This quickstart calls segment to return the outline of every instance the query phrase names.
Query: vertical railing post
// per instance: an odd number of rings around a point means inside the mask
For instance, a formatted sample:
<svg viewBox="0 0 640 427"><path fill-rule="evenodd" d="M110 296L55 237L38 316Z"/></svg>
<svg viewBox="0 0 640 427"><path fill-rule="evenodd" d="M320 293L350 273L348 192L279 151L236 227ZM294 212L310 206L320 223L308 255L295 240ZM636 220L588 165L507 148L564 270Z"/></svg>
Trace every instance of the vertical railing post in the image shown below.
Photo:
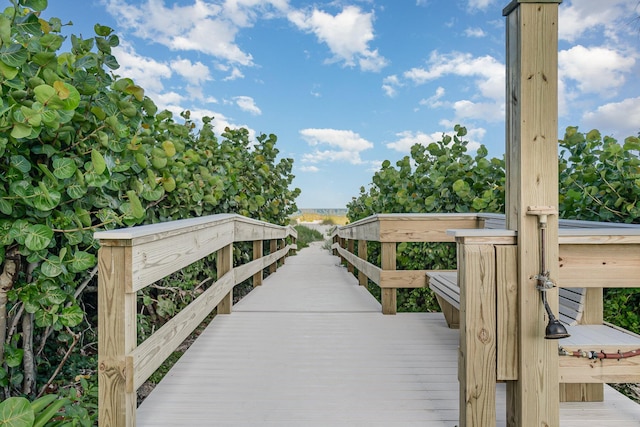
<svg viewBox="0 0 640 427"><path fill-rule="evenodd" d="M354 240L352 239L348 239L347 242L347 249L352 255L354 252ZM347 269L349 273L353 274L354 272L354 268L353 264L349 263L347 265Z"/></svg>
<svg viewBox="0 0 640 427"><path fill-rule="evenodd" d="M218 250L216 258L216 268L218 280L226 274L232 271L233 267L233 244L229 244ZM220 302L217 307L217 314L231 314L233 302L233 288Z"/></svg>
<svg viewBox="0 0 640 427"><path fill-rule="evenodd" d="M132 288L132 246L116 246L110 246L108 241L101 241L101 247L98 252L98 345L99 425L107 427L135 427L136 395L133 383L133 363L128 355L136 346L136 295Z"/></svg>
<svg viewBox="0 0 640 427"><path fill-rule="evenodd" d="M381 266L382 270L396 270L396 242L381 242ZM382 310L383 314L396 314L397 310L397 296L395 288L388 288L382 287L381 291L382 295ZM385 285L382 282L381 286Z"/></svg>
<svg viewBox="0 0 640 427"><path fill-rule="evenodd" d="M559 422L558 346L557 341L545 339L546 316L535 276L541 273L540 242L537 217L526 214L535 207L558 208L558 5L563 0L514 0L502 11L507 20L506 166L506 210L507 228L517 231L518 259L518 357L517 380L507 382L507 420L509 426L558 426ZM548 219L546 253L550 280L558 281L558 215L550 215ZM557 290L548 290L552 310L557 313L558 301Z"/></svg>
<svg viewBox="0 0 640 427"><path fill-rule="evenodd" d="M259 260L263 255L263 240L257 240L253 242L253 260ZM253 287L261 286L263 278L263 271L262 269L253 275Z"/></svg>
<svg viewBox="0 0 640 427"><path fill-rule="evenodd" d="M368 254L367 241L362 239L358 241L358 257L362 259L366 262L368 261ZM364 272L358 270L358 277L359 285L368 288L368 279Z"/></svg>
<svg viewBox="0 0 640 427"><path fill-rule="evenodd" d="M496 273L495 251L493 245L469 245L458 243L458 277L460 289L460 354L458 375L460 384L460 427L483 427L496 425L496 375L497 370L496 357Z"/></svg>
<svg viewBox="0 0 640 427"><path fill-rule="evenodd" d="M278 247L278 243L276 239L272 239L271 241L270 239L270 244L269 253L272 254L276 252L277 252ZM269 267L269 273L272 274L276 272L277 271L278 263L276 259Z"/></svg>

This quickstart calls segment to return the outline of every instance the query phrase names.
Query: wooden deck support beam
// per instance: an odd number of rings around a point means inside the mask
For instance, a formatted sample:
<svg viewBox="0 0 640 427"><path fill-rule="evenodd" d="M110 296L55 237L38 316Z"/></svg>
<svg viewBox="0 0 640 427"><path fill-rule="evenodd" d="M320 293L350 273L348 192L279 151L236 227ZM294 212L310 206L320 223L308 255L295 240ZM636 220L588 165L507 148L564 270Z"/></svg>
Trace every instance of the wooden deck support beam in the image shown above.
<svg viewBox="0 0 640 427"><path fill-rule="evenodd" d="M354 251L355 243L353 239L347 239L347 249L350 253L354 253ZM349 263L347 265L347 269L349 273L353 274L354 272L354 268L353 264Z"/></svg>
<svg viewBox="0 0 640 427"><path fill-rule="evenodd" d="M381 245L381 266L382 270L396 270L396 242L383 242ZM396 314L397 310L397 293L396 288L388 288L382 287L381 291L382 295L382 310L383 314Z"/></svg>
<svg viewBox="0 0 640 427"><path fill-rule="evenodd" d="M460 427L496 426L496 420L496 297L496 269L495 250L493 245L468 245L462 244L458 246L460 295L460 359L459 370L460 392Z"/></svg>
<svg viewBox="0 0 640 427"><path fill-rule="evenodd" d="M134 427L136 423L135 419L137 398L133 383L133 361L128 355L137 345L136 320L136 293L132 291L132 246L118 246L118 242L114 242L114 246L110 246L111 242L103 241L98 253L99 272L98 279L98 355L99 407L99 426Z"/></svg>
<svg viewBox="0 0 640 427"><path fill-rule="evenodd" d="M362 259L366 262L368 262L368 249L366 240L358 240L358 257ZM358 268L358 277L359 285L368 288L368 279L365 273Z"/></svg>
<svg viewBox="0 0 640 427"><path fill-rule="evenodd" d="M253 242L253 260L260 259L263 255L263 240L257 240ZM262 285L263 275L263 271L261 270L254 274L252 280L254 288Z"/></svg>
<svg viewBox="0 0 640 427"><path fill-rule="evenodd" d="M558 342L544 339L547 320L535 277L540 271L540 237L538 227L538 218L527 214L529 207L538 206L558 207L557 135L558 131L558 5L563 0L514 0L502 11L507 20L507 59L506 130L507 196L506 210L507 228L518 231L518 379L507 383L507 425L512 426L559 426ZM545 253L551 280L558 281L558 215L549 215ZM557 290L548 290L551 308L557 313L558 303Z"/></svg>
<svg viewBox="0 0 640 427"><path fill-rule="evenodd" d="M220 280L226 273L232 273L233 267L233 244L229 244L217 251L216 264L217 280ZM231 290L220 302L217 307L217 314L231 314L233 302L233 290Z"/></svg>
<svg viewBox="0 0 640 427"><path fill-rule="evenodd" d="M278 244L277 240L273 239L270 242L269 250L270 254L277 252L278 248ZM275 262L269 266L269 273L272 274L276 272L278 266L277 261Z"/></svg>

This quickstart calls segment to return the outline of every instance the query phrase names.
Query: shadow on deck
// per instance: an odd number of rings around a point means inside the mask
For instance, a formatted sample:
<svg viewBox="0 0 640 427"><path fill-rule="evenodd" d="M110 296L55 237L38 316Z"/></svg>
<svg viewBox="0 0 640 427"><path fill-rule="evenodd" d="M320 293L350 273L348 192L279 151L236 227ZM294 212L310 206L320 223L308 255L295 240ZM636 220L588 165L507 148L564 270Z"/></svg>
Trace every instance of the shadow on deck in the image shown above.
<svg viewBox="0 0 640 427"><path fill-rule="evenodd" d="M220 426L418 426L458 426L459 387L457 377L459 332L448 328L441 313L401 313L395 316L383 316L379 303L339 264L339 260L316 244L287 259L285 265L234 307L232 315L218 315L210 325L137 410L137 426L215 425ZM561 403L561 426L581 426L590 422L600 426L640 426L640 406L606 386L604 402ZM497 399L497 425L505 426L505 389L499 383Z"/></svg>

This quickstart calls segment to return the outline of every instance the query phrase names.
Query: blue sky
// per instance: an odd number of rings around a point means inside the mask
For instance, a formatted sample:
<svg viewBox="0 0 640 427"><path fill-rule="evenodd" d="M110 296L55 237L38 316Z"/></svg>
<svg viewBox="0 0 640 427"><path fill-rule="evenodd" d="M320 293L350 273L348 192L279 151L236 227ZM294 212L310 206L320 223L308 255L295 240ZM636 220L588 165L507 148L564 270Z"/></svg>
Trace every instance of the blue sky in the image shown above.
<svg viewBox="0 0 640 427"><path fill-rule="evenodd" d="M245 126L254 134L276 133L281 155L294 158L295 185L303 190L297 201L299 208L342 208L366 185L385 158L393 162L408 154L413 143L428 143L459 124L467 126L472 149L484 143L492 156L501 157L504 152L505 19L501 13L508 0L176 0L51 0L45 15L73 22L63 33L91 37L96 22L114 28L122 43L114 52L121 66L117 74L133 78L160 107L178 113L190 109L193 117L214 116L216 129ZM559 86L560 136L566 126L576 125L585 131L596 128L621 140L640 131L640 28L638 0L565 0L560 6Z"/></svg>

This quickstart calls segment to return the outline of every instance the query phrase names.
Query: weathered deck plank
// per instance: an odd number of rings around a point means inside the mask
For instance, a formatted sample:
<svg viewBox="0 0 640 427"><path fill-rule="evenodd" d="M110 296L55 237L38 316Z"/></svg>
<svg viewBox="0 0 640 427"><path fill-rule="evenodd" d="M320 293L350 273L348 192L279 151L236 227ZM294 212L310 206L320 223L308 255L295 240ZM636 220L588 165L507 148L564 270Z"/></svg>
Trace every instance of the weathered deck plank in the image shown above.
<svg viewBox="0 0 640 427"><path fill-rule="evenodd" d="M457 375L458 331L448 329L440 313L399 314L395 316L383 316L379 305L346 269L337 267L338 259L314 246L288 259L285 265L236 306L231 315L218 316L138 409L138 426L438 426L452 427L458 423L458 388ZM640 406L607 389L604 403L566 403L561 405L562 427L582 426L590 420L601 426L639 426ZM498 386L498 426L505 425L505 388Z"/></svg>

